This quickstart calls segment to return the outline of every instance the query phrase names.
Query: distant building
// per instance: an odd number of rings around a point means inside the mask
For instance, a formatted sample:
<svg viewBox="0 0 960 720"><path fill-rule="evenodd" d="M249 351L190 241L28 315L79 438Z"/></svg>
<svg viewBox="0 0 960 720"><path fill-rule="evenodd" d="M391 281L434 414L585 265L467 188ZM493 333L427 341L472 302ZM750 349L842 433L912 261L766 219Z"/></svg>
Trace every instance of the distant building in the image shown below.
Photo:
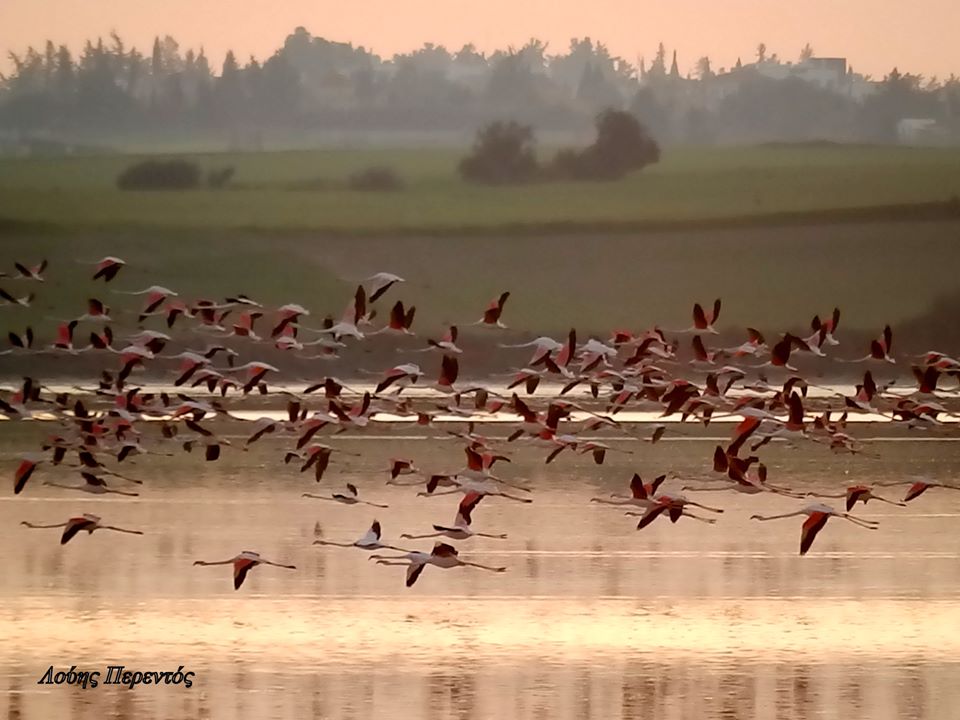
<svg viewBox="0 0 960 720"><path fill-rule="evenodd" d="M770 58L750 64L739 64L728 72L720 72L709 80L710 87L706 93L706 102L709 107L714 107L724 98L739 91L742 84L752 75L780 81L795 78L799 79L829 91L849 97L857 102L861 102L876 91L876 84L863 76L852 72L845 58L819 58L813 57L797 63L781 62L775 58Z"/></svg>

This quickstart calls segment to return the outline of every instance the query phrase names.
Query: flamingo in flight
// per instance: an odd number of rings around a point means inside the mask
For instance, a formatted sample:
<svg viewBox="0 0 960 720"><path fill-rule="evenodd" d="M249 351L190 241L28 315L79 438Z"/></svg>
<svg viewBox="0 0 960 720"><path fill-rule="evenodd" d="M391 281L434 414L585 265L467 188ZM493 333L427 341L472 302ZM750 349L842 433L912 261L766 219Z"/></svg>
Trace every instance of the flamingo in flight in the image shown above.
<svg viewBox="0 0 960 720"><path fill-rule="evenodd" d="M388 505L374 503L360 499L356 486L351 483L346 483L346 492L340 492L334 493L329 496L321 496L303 492L302 497L338 502L346 505L364 504L375 507L382 508L388 508Z"/></svg>
<svg viewBox="0 0 960 720"><path fill-rule="evenodd" d="M27 482L35 471L37 467L46 460L43 456L35 454L21 456L21 461L15 470L14 481L14 493L19 494L25 487Z"/></svg>
<svg viewBox="0 0 960 720"><path fill-rule="evenodd" d="M13 263L17 272L16 278L30 280L41 282L45 281L42 274L48 266L48 260L44 259L37 265L31 267L19 262Z"/></svg>
<svg viewBox="0 0 960 720"><path fill-rule="evenodd" d="M105 282L109 282L114 279L122 267L126 264L124 260L110 255L95 263L95 273L93 276L93 281L102 278Z"/></svg>
<svg viewBox="0 0 960 720"><path fill-rule="evenodd" d="M78 517L73 517L62 523L52 524L36 524L21 520L22 525L34 529L65 528L59 544L64 545L80 532L86 531L90 534L99 529L108 530L130 534L143 535L141 530L133 530L102 524L99 516L86 513Z"/></svg>
<svg viewBox="0 0 960 720"><path fill-rule="evenodd" d="M456 344L459 332L457 325L450 325L445 333L439 341L428 337L427 341L428 347L417 351L418 352L428 352L434 350L439 350L443 352L450 352L460 354L464 351Z"/></svg>
<svg viewBox="0 0 960 720"><path fill-rule="evenodd" d="M419 551L410 551L398 556L370 555L368 559L376 559L378 564L393 566L407 566L406 581L406 587L412 587L428 563L443 569L468 566L495 572L506 572L506 567L495 567L467 561L460 559L457 550L449 544L437 542L430 553Z"/></svg>
<svg viewBox="0 0 960 720"><path fill-rule="evenodd" d="M500 319L503 311L504 306L510 296L510 291L504 291L498 298L491 301L485 310L482 318L472 325L481 325L487 327L494 327L506 330L507 326L502 323Z"/></svg>
<svg viewBox="0 0 960 720"><path fill-rule="evenodd" d="M234 583L234 589L238 590L243 583L249 570L259 565L268 565L288 569L296 569L296 565L278 563L267 560L259 555L259 553L245 550L233 558L221 561L208 561L198 560L193 562L194 566L206 566L225 565L229 564L233 565Z"/></svg>
<svg viewBox="0 0 960 720"><path fill-rule="evenodd" d="M436 537L445 537L455 540L464 540L474 537L482 537L496 539L507 539L507 534L492 534L476 532L471 528L471 513L484 497L480 492L468 492L460 502L454 522L452 526L433 525L434 533L418 535L402 534L401 539L420 539Z"/></svg>
<svg viewBox="0 0 960 720"><path fill-rule="evenodd" d="M877 485L881 487L888 487L900 485L909 485L902 502L907 503L917 498L931 488L937 488L960 491L960 487L946 484L927 481L921 481L909 482L898 481L887 483L878 483Z"/></svg>
<svg viewBox="0 0 960 720"><path fill-rule="evenodd" d="M873 494L872 489L866 485L855 485L847 488L843 493L835 494L830 494L811 492L806 493L807 497L829 498L831 499L846 498L846 511L850 512L858 501L866 505L870 499L893 505L905 507L907 503L890 500Z"/></svg>
<svg viewBox="0 0 960 720"><path fill-rule="evenodd" d="M0 300L4 300L3 304L12 305L18 305L24 307L29 307L35 296L32 292L25 296L18 298L8 292L4 289L0 287Z"/></svg>
<svg viewBox="0 0 960 720"><path fill-rule="evenodd" d="M367 278L365 282L369 284L369 303L375 302L395 284L405 282L403 278L391 273L385 272L379 272Z"/></svg>
<svg viewBox="0 0 960 720"><path fill-rule="evenodd" d="M365 550L372 550L385 549L396 550L402 552L408 552L404 549L387 544L381 543L382 530L380 522L375 519L370 527L364 535L357 540L351 543L342 543L320 539L314 540L313 545L319 545L341 547L356 547Z"/></svg>
<svg viewBox="0 0 960 720"><path fill-rule="evenodd" d="M653 499L653 504L646 509L644 513L627 512L626 515L642 517L637 526L637 530L643 529L664 513L666 513L672 523L675 523L684 516L713 525L717 520L710 518L706 518L687 511L685 506L689 505L716 513L724 513L723 509L715 508L697 503L682 496L662 494Z"/></svg>
<svg viewBox="0 0 960 720"><path fill-rule="evenodd" d="M800 555L805 555L809 550L818 534L823 528L830 517L842 518L866 529L877 530L878 522L858 518L845 512L840 512L825 504L814 503L794 512L770 516L752 515L751 519L762 521L769 521L803 515L807 515L807 520L803 523L801 532Z"/></svg>
<svg viewBox="0 0 960 720"><path fill-rule="evenodd" d="M60 484L52 481L44 481L44 485L63 489L76 490L94 494L115 494L133 497L139 496L139 493L118 490L110 488L102 478L89 472L83 471L81 475L86 483L77 486Z"/></svg>

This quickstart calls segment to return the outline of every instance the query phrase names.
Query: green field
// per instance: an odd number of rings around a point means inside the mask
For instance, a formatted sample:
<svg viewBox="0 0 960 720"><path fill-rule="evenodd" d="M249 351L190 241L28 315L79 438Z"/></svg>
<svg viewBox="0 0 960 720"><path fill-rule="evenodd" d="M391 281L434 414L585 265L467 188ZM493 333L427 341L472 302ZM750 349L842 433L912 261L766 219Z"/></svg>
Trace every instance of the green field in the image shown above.
<svg viewBox="0 0 960 720"><path fill-rule="evenodd" d="M6 227L41 224L69 231L111 228L182 228L368 234L624 230L648 227L736 222L763 222L773 216L839 217L835 211L876 209L944 202L960 196L960 149L939 149L821 146L803 147L747 147L667 150L661 163L615 183L551 183L492 188L467 185L455 173L461 152L447 149L397 150L343 150L234 154L188 155L207 169L234 166L237 171L233 188L218 191L168 192L121 192L115 188L115 177L137 158L133 156L101 155L61 159L20 158L0 160L0 219ZM390 193L343 190L343 181L354 171L381 165L393 168L408 184L404 190ZM787 217L791 223L805 218Z"/></svg>
<svg viewBox="0 0 960 720"><path fill-rule="evenodd" d="M513 292L504 321L518 331L560 334L570 327L601 334L616 326L637 329L659 322L667 330L689 326L692 302L724 298L724 327L755 326L768 333L805 328L813 314L843 308L845 330L861 329L869 339L889 321L902 343L938 300L960 303L960 217L948 199L960 195L960 150L851 147L757 147L668 151L661 164L619 182L486 188L463 185L454 171L459 154L448 150L374 150L191 156L208 168L236 166L236 188L216 191L132 193L115 190L114 179L135 158L120 156L0 160L0 270L10 272L13 261L51 260L48 278L32 308L0 307L1 330L16 329L29 322L49 330L53 319L80 315L87 297L98 295L110 304L139 303L88 281L90 269L75 262L116 254L130 263L111 288L133 290L160 283L190 298L246 293L271 306L295 301L320 314L340 315L359 279L378 271L396 272L409 280L389 296L418 306L416 328L422 336L439 332L441 323L477 320L484 305L504 289ZM390 165L406 179L407 189L392 193L355 192L336 188L351 172L373 165ZM958 340L953 311L911 337L917 346ZM24 282L0 278L0 285L19 295L27 290ZM292 189L316 179L328 185L314 190Z"/></svg>

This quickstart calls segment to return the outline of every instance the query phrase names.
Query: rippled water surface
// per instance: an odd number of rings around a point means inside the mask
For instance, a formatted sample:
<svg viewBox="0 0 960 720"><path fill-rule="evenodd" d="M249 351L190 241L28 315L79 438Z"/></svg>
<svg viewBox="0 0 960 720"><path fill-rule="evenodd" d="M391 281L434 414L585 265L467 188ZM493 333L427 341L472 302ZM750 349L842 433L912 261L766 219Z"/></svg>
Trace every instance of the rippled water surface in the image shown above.
<svg viewBox="0 0 960 720"><path fill-rule="evenodd" d="M399 540L400 532L428 532L431 523L451 524L459 496L417 498L414 489L385 486L387 458L410 455L426 471L453 471L463 464L455 441L339 439L335 446L362 456L336 455L319 489L310 474L282 464L283 444L268 438L248 452L229 451L215 464L194 456L140 457L126 472L145 481L140 498L103 498L42 486L43 478L72 483L71 470L41 468L20 497L6 485L0 500L0 717L37 719L54 717L275 718L598 718L955 719L960 709L960 492L932 489L905 508L873 503L854 512L881 522L876 533L832 519L805 558L797 555L802 517L760 524L749 515L791 512L805 501L719 492L686 495L725 509L716 525L658 520L642 532L621 509L589 503L591 497L624 490L634 469L649 477L670 469L692 478L706 473L713 445L705 440L631 445L633 454L611 453L600 468L585 458L564 456L544 467L544 450L514 447L514 463L497 468L502 476L526 480L534 489L530 506L487 497L474 513L475 529L510 537L455 542L463 557L509 568L505 574L428 567L412 589L405 588L402 568L376 566L361 549L312 546L316 534L337 542L357 539L375 516L382 522L386 542L429 549L431 540ZM957 483L960 442L871 442L879 458L833 456L820 447L765 449L772 480L800 489L835 491L855 482L891 481L919 475ZM103 671L111 663L134 670L195 671L194 686L76 688L36 684L49 666ZM31 530L18 522L54 523L83 512L96 512L106 523L144 530L144 537L98 532L59 546L59 530ZM246 548L299 569L255 568L235 593L229 567L193 567L194 559L222 560ZM391 507L346 506L300 498L300 492L325 492L354 481L362 496ZM18 452L35 444L36 430L2 429L0 452L9 478Z"/></svg>

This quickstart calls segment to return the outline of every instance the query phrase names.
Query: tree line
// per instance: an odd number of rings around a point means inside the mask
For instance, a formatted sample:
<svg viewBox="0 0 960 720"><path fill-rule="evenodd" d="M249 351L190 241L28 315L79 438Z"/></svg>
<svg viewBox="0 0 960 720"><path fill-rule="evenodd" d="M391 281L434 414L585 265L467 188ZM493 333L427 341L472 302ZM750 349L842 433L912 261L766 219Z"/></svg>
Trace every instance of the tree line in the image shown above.
<svg viewBox="0 0 960 720"><path fill-rule="evenodd" d="M172 37L157 38L149 54L128 46L119 35L88 42L76 58L68 47L49 42L43 48L10 55L13 70L0 78L0 132L25 137L101 140L127 136L217 134L243 146L255 146L266 133L295 135L323 129L378 132L405 131L469 131L504 118L545 131L586 133L603 109L627 110L638 117L660 143L694 143L814 140L896 142L898 122L905 118L931 118L947 133L960 133L960 79L952 76L942 81L893 70L862 99L794 77L775 79L757 71L758 64L715 73L709 58L699 58L692 73L681 74L675 53L671 63L662 44L649 64L632 64L589 38L572 40L565 52L551 54L545 44L533 39L524 46L485 54L468 44L456 52L430 43L415 51L384 59L364 48L316 37L298 27L268 59L241 61L230 51L216 69L203 50L182 49ZM757 62L780 63L761 46ZM800 52L800 62L814 56L809 45Z"/></svg>

